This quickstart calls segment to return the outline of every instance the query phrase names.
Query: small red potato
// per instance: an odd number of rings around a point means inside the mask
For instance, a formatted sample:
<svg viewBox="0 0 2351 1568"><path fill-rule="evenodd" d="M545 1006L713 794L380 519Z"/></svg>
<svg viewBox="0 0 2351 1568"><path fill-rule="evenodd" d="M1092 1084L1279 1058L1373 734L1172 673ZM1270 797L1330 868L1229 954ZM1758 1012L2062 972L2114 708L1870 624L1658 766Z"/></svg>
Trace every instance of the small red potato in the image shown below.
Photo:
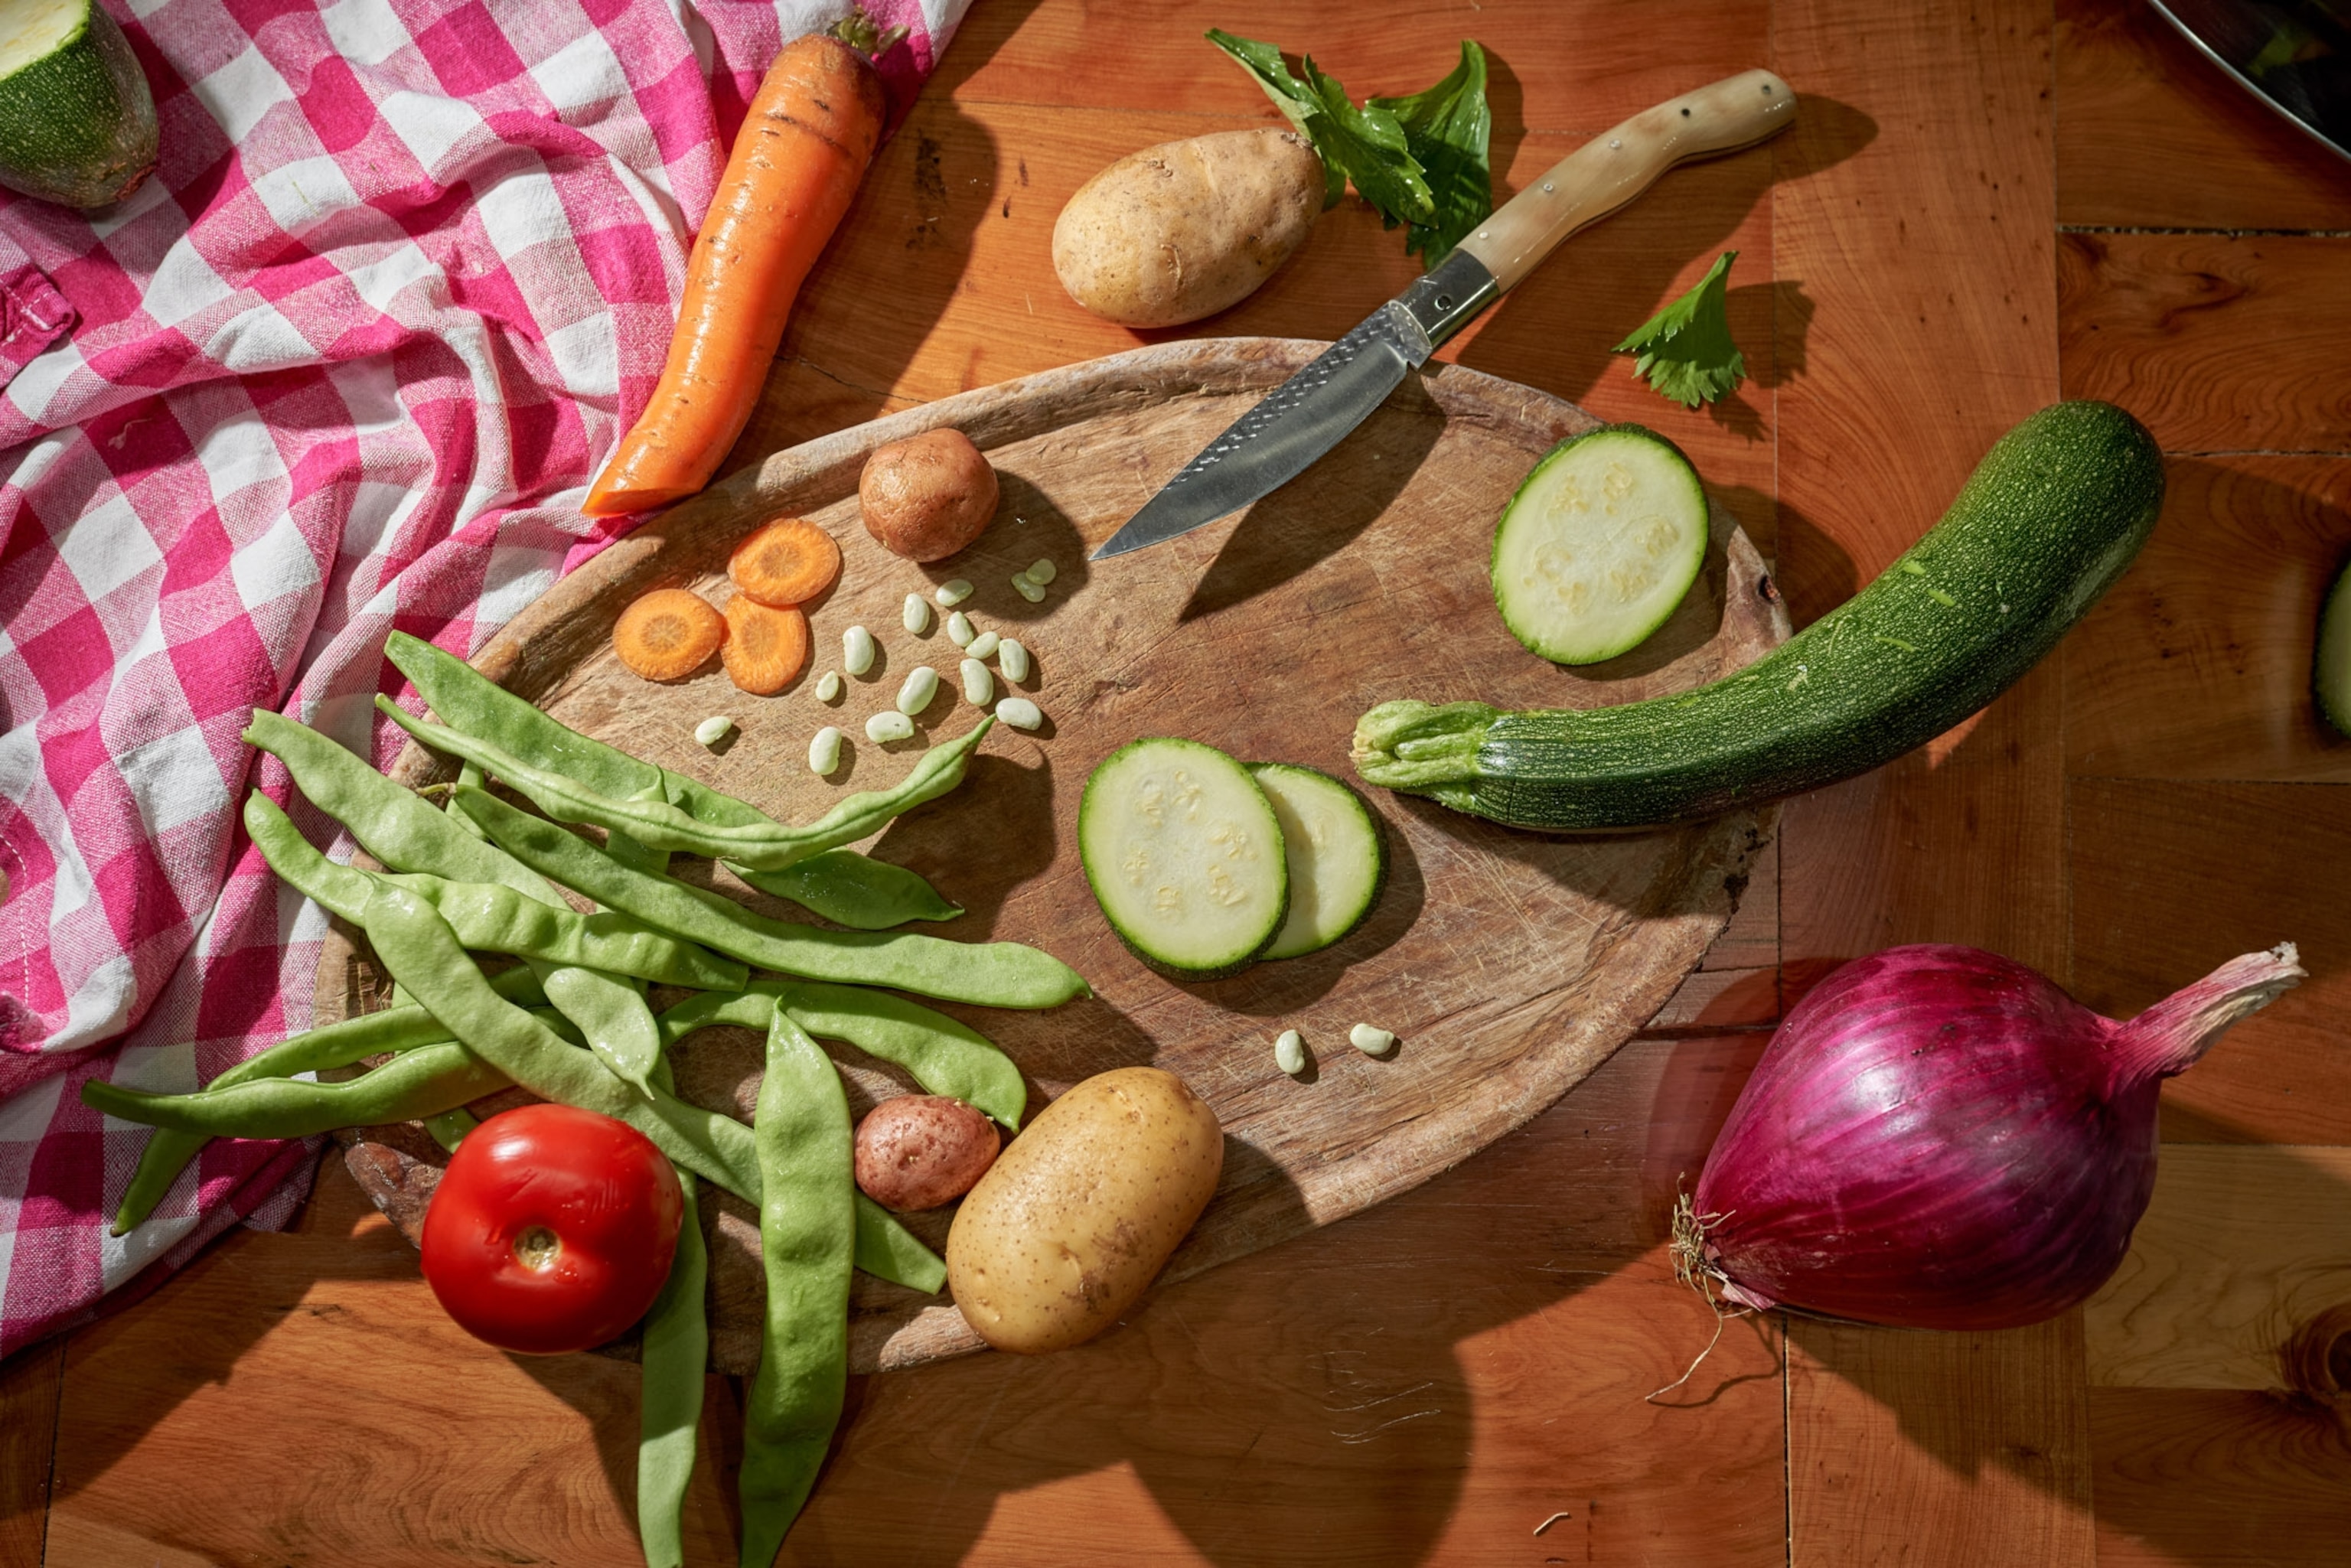
<svg viewBox="0 0 2351 1568"><path fill-rule="evenodd" d="M938 1207L964 1195L989 1170L1000 1148L1000 1135L994 1123L971 1104L945 1095L908 1095L883 1101L859 1124L854 1139L854 1171L857 1186L875 1201L894 1211L910 1212Z"/></svg>
<svg viewBox="0 0 2351 1568"><path fill-rule="evenodd" d="M986 457L962 432L943 427L879 447L870 455L861 474L859 491L862 518L870 534L892 552L918 562L935 561L957 553L977 539L995 515L999 495L998 477Z"/></svg>

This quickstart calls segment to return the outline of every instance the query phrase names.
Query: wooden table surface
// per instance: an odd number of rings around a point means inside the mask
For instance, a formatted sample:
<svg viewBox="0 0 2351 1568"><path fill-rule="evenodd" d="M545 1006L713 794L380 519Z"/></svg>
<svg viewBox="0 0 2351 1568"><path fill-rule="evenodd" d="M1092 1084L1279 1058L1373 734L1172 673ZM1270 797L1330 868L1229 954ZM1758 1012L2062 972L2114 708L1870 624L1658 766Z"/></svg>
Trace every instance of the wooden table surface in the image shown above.
<svg viewBox="0 0 2351 1568"><path fill-rule="evenodd" d="M1046 258L1053 214L1084 176L1143 143L1268 119L1258 90L1197 36L1219 23L1315 56L1357 94L1413 90L1442 72L1465 33L1490 52L1498 183L1513 190L1598 129L1689 85L1768 63L1804 95L1802 123L1770 148L1687 171L1562 251L1447 355L1668 432L1776 562L1801 625L1836 602L1932 523L1997 434L2061 395L2110 397L2146 419L2170 455L2171 500L2142 560L2052 660L1975 721L1871 777L1792 802L1740 917L1675 1003L1609 1066L1519 1134L1382 1209L1165 1291L1105 1340L1045 1361L985 1356L859 1384L834 1457L784 1556L790 1563L1192 1564L2341 1564L2351 1551L2351 1446L2335 1391L2351 1372L2351 1054L2340 1038L2351 951L2351 748L2313 721L2306 664L2321 592L2351 545L2351 169L2222 80L2142 5L2114 0L1911 6L1843 0L1488 0L1464 6L1338 0L1231 8L981 0L808 288L741 457L950 392L1132 345L1062 297ZM437 1312L405 1248L332 1161L294 1232L235 1235L140 1304L0 1365L0 1565L628 1563L636 1369L601 1358L509 1359L466 1340ZM2033 1331L1935 1336L1772 1319L1735 1323L1689 1385L1654 1404L1712 1326L1664 1262L1665 1215L1787 1001L1837 960L1907 939L1968 941L2037 965L2103 1010L2127 1014L2231 955L2293 937L2313 977L2166 1090L2162 1177L2131 1260L2090 1308ZM1334 337L1413 275L1399 241L1351 203L1261 294L1200 331ZM1683 414L1636 385L1607 347L1734 246L1730 313L1754 379L1712 413ZM695 1562L731 1562L738 1389L714 1378L689 1530Z"/></svg>

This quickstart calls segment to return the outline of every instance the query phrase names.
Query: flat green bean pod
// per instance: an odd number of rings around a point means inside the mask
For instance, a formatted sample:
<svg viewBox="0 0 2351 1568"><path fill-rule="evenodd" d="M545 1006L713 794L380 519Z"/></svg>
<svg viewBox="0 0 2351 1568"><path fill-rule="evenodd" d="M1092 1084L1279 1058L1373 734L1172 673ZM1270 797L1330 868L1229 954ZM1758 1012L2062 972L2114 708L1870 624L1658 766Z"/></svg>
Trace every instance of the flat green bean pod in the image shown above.
<svg viewBox="0 0 2351 1568"><path fill-rule="evenodd" d="M568 727L535 706L496 684L462 660L402 632L387 638L386 655L415 685L442 724L463 734L494 742L524 762L568 775L599 794L624 800L665 800L703 823L726 828L784 827L748 802L656 766ZM883 930L912 920L944 921L962 913L915 873L851 852L836 849L776 873L733 868L759 889L802 904L822 917L856 929ZM624 862L658 872L665 866L639 862L636 852L653 853L622 832L607 845ZM482 784L478 765L467 762L459 781Z"/></svg>
<svg viewBox="0 0 2351 1568"><path fill-rule="evenodd" d="M378 959L466 1046L529 1092L545 1099L613 1116L643 1132L672 1160L756 1201L757 1163L747 1130L732 1118L689 1104L655 1090L648 1099L622 1080L591 1053L573 1048L530 1014L496 996L459 945L455 933L431 903L404 887L379 887L366 905L363 923Z"/></svg>
<svg viewBox="0 0 2351 1568"><path fill-rule="evenodd" d="M353 1018L290 1038L225 1070L204 1087L206 1092L256 1080L292 1078L298 1074L347 1067L373 1055L401 1052L447 1040L450 1032L423 1008L406 1005ZM210 1140L209 1134L160 1130L145 1145L111 1226L111 1234L124 1235L150 1216L179 1175ZM537 977L528 967L517 967L491 978L490 985L507 998L528 1007L544 999Z"/></svg>
<svg viewBox="0 0 2351 1568"><path fill-rule="evenodd" d="M696 1030L724 1024L763 1029L770 1006L780 1004L800 1027L815 1037L843 1040L877 1058L904 1068L925 1091L967 1101L1006 1126L1017 1130L1026 1104L1026 1090L1017 1066L986 1037L952 1018L894 995L864 988L805 981L759 980L733 996L705 991L656 1015L665 1049Z"/></svg>
<svg viewBox="0 0 2351 1568"><path fill-rule="evenodd" d="M562 772L528 762L494 742L413 718L386 698L379 697L377 706L426 747L476 763L526 797L551 818L622 831L651 849L703 855L737 863L756 872L771 872L869 835L900 814L953 789L962 779L968 756L995 722L984 716L971 732L927 750L906 778L886 790L859 792L844 799L817 821L796 828L766 821L736 828L707 824L666 801L619 798L601 793Z"/></svg>
<svg viewBox="0 0 2351 1568"><path fill-rule="evenodd" d="M641 1437L638 1458L637 1510L640 1538L648 1568L684 1568L682 1511L695 1458L698 1422L703 1405L709 1336L705 1300L708 1258L698 1216L697 1176L682 1167L677 1170L684 1207L671 1272L644 1319L642 1336ZM673 1089L666 1061L654 1069L655 1082L664 1092Z"/></svg>
<svg viewBox="0 0 2351 1568"><path fill-rule="evenodd" d="M1090 993L1082 978L1051 955L1017 943L965 944L914 934L841 932L768 919L714 892L628 868L558 824L528 814L479 789L460 789L455 799L500 846L543 874L650 925L759 966L813 979L885 986L942 998L1010 1009L1045 1009Z"/></svg>
<svg viewBox="0 0 2351 1568"><path fill-rule="evenodd" d="M342 823L369 852L396 873L428 873L455 881L504 884L539 903L567 909L569 905L551 885L459 821L385 778L352 753L323 735L267 710L257 710L244 735L246 741L281 758L311 801ZM580 1025L592 1050L642 1092L655 1039L649 1004L632 981L599 970L532 959L551 1002Z"/></svg>
<svg viewBox="0 0 2351 1568"><path fill-rule="evenodd" d="M455 1108L508 1086L509 1076L454 1041L415 1047L361 1077L335 1083L267 1078L189 1094L154 1094L89 1079L81 1086L83 1103L113 1117L207 1137L279 1139L304 1137L341 1128L419 1119Z"/></svg>
<svg viewBox="0 0 2351 1568"><path fill-rule="evenodd" d="M836 848L775 872L737 871L749 885L796 903L824 918L858 930L885 930L913 920L937 922L954 919L964 911L945 898L918 873L848 850Z"/></svg>
<svg viewBox="0 0 2351 1568"><path fill-rule="evenodd" d="M761 1177L751 1130L731 1117L683 1102L653 1082L650 1098L637 1093L593 1055L567 1044L546 1022L504 1000L491 988L433 905L406 889L387 885L371 899L363 925L384 966L466 1046L538 1097L614 1116L646 1134L666 1156L747 1201L759 1202ZM878 1277L933 1294L945 1281L945 1264L891 1215L861 1196L857 1209L857 1264Z"/></svg>
<svg viewBox="0 0 2351 1568"><path fill-rule="evenodd" d="M550 906L496 883L455 882L423 873L385 875L332 862L306 840L284 810L256 791L246 801L243 815L250 836L268 864L289 884L346 920L358 923L374 889L389 882L406 887L434 904L468 949L496 951L705 990L737 991L748 980L745 966L647 927L628 916L605 913L583 915L566 904Z"/></svg>
<svg viewBox="0 0 2351 1568"><path fill-rule="evenodd" d="M758 1227L766 1284L760 1363L746 1397L744 1446L739 1478L743 1534L739 1562L746 1568L768 1568L812 1486L841 1413L846 1386L848 1299L855 1236L852 1134L846 1097L835 1067L782 1009L772 1007L763 1079L753 1126L764 1186Z"/></svg>

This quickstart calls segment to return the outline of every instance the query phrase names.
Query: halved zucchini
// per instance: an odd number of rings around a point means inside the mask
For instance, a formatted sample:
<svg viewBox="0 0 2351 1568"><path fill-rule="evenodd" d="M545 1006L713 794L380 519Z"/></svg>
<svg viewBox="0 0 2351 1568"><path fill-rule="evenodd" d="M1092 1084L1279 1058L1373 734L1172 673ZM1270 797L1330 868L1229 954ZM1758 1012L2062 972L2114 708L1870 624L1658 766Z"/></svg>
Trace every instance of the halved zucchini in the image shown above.
<svg viewBox="0 0 2351 1568"><path fill-rule="evenodd" d="M1207 746L1184 739L1145 737L1121 747L1094 769L1082 794L1079 824L1081 859L1092 892L1114 932L1148 965L1180 978L1213 978L1245 968L1281 927L1290 884L1280 824L1265 794L1238 762Z"/></svg>
<svg viewBox="0 0 2351 1568"><path fill-rule="evenodd" d="M1696 472L1674 444L1641 426L1611 425L1561 443L1537 463L1498 519L1491 559L1492 590L1504 622L1526 648L1556 664L1584 664L1613 657L1637 645L1670 618L1699 572L1708 535L1708 503Z"/></svg>
<svg viewBox="0 0 2351 1568"><path fill-rule="evenodd" d="M1332 946L1364 921L1376 903L1385 877L1384 849L1377 818L1348 785L1317 770L1291 764L1251 763L1247 768L1270 802L1280 827L1290 884L1290 903L1284 923L1260 956L1268 960L1297 956Z"/></svg>

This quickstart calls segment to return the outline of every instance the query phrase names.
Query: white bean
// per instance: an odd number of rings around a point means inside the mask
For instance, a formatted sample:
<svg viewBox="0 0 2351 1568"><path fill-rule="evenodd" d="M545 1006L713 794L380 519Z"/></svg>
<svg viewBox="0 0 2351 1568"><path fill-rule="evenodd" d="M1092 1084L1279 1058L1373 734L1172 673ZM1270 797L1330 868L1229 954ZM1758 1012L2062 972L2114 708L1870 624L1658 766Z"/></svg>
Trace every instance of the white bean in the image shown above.
<svg viewBox="0 0 2351 1568"><path fill-rule="evenodd" d="M1016 574L1010 580L1017 591L1029 603L1041 603L1046 596L1046 590L1025 576Z"/></svg>
<svg viewBox="0 0 2351 1568"><path fill-rule="evenodd" d="M1041 558L1027 568L1024 574L1031 582L1040 587L1051 583L1057 576L1057 569L1050 558Z"/></svg>
<svg viewBox="0 0 2351 1568"><path fill-rule="evenodd" d="M1038 730L1044 721L1044 715L1035 703L1024 697L1009 696L998 703L995 711L998 717L1009 726L1026 731Z"/></svg>
<svg viewBox="0 0 2351 1568"><path fill-rule="evenodd" d="M831 725L820 729L811 739L808 755L810 770L820 776L831 775L839 767L844 737L841 729Z"/></svg>
<svg viewBox="0 0 2351 1568"><path fill-rule="evenodd" d="M862 625L852 625L844 632L842 640L844 669L852 676L862 676L872 668L876 656L876 644L871 633Z"/></svg>
<svg viewBox="0 0 2351 1568"><path fill-rule="evenodd" d="M985 661L998 652L1000 640L998 633L992 631L980 632L966 650L968 656Z"/></svg>
<svg viewBox="0 0 2351 1568"><path fill-rule="evenodd" d="M1309 1059L1301 1032L1293 1029L1283 1031L1275 1041L1275 1056L1277 1064L1282 1071L1292 1076L1301 1075L1308 1068Z"/></svg>
<svg viewBox="0 0 2351 1568"><path fill-rule="evenodd" d="M1394 1051L1398 1038L1391 1031L1364 1023L1356 1023L1350 1030L1349 1040L1357 1049L1373 1057L1382 1057Z"/></svg>
<svg viewBox="0 0 2351 1568"><path fill-rule="evenodd" d="M909 716L921 713L930 705L937 690L939 680L936 671L929 665L918 665L907 674L896 699L898 712Z"/></svg>
<svg viewBox="0 0 2351 1568"><path fill-rule="evenodd" d="M960 672L964 692L967 702L977 707L986 708L994 698L994 677L985 664L977 658L966 657L960 663Z"/></svg>
<svg viewBox="0 0 2351 1568"><path fill-rule="evenodd" d="M867 720L864 728L869 739L878 744L906 739L914 736L915 727L908 716L894 709L886 709L873 715Z"/></svg>
<svg viewBox="0 0 2351 1568"><path fill-rule="evenodd" d="M735 728L734 721L726 716L711 716L699 723L693 733L695 741L705 747L714 747Z"/></svg>
<svg viewBox="0 0 2351 1568"><path fill-rule="evenodd" d="M974 591L974 585L967 580L956 579L939 586L935 594L935 601L943 608L953 608L968 599Z"/></svg>
<svg viewBox="0 0 2351 1568"><path fill-rule="evenodd" d="M1007 680L1016 683L1024 683L1030 674L1031 661L1029 653L1022 643L1016 639L1006 638L1000 643L998 650L998 665Z"/></svg>
<svg viewBox="0 0 2351 1568"><path fill-rule="evenodd" d="M969 647L977 634L968 616L957 610L950 615L947 624L949 638L960 647Z"/></svg>
<svg viewBox="0 0 2351 1568"><path fill-rule="evenodd" d="M902 623L908 632L922 636L928 632L931 621L931 613L928 602L918 592L910 592L905 596L902 614Z"/></svg>
<svg viewBox="0 0 2351 1568"><path fill-rule="evenodd" d="M843 685L841 675L835 671L828 670L820 679L815 687L815 695L820 702L831 704L839 701L843 693Z"/></svg>

